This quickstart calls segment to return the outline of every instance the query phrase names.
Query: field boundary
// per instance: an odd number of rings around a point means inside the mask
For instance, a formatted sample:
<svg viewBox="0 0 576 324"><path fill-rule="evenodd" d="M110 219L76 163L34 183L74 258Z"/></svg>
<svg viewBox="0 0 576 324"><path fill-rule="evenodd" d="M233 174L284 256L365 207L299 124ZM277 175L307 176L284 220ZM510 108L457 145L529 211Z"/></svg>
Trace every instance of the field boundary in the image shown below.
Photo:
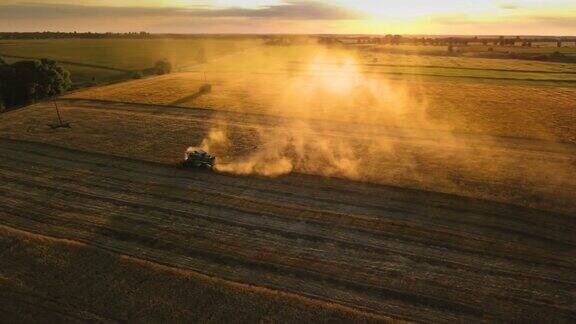
<svg viewBox="0 0 576 324"><path fill-rule="evenodd" d="M376 75L410 76L417 76L434 78L453 79L459 79L484 80L497 81L509 81L533 83L540 83L547 84L552 83L572 84L576 85L576 80L543 79L525 78L501 77L476 76L464 75L461 76L457 75L446 75L429 73L413 72L397 72L375 71L362 71L362 73ZM339 76L341 73L329 71L315 70L309 71L294 71L289 69L285 69L284 72L304 72L304 74L321 74L333 76ZM546 73L539 72L543 74L548 74ZM255 74L261 74L260 72ZM342 76L346 76L344 73Z"/></svg>
<svg viewBox="0 0 576 324"><path fill-rule="evenodd" d="M554 71L532 70L525 70L519 69L515 70L511 69L481 68L471 67L447 66L433 65L421 65L399 64L390 64L368 63L359 63L351 65L353 66L382 67L398 67L421 68L439 68L443 69L466 70L482 71L503 72L510 72L533 73L560 74L576 74L576 71ZM341 64L337 63L323 62L325 63L315 63L315 65L333 65L337 66ZM306 62L298 61L292 61L288 63L295 64L307 64Z"/></svg>
<svg viewBox="0 0 576 324"><path fill-rule="evenodd" d="M115 104L128 105L138 107L171 109L171 110L183 113L188 113L193 111L209 113L216 115L220 114L225 115L241 117L252 116L262 118L272 119L276 122L291 121L300 121L295 117L285 117L271 114L255 113L239 112L228 110L216 110L204 107L190 107L186 106L155 104L131 102L84 98L71 98L61 97L56 100L63 102L73 103L88 109L108 109L113 110L117 108L113 107L107 108L91 105L90 102L101 104ZM564 146L561 152L568 152L576 155L576 144L565 141L551 141L539 138L529 137L497 136L473 133L432 129L417 129L426 132L441 133L447 135L455 135L464 136L476 139L481 138L490 141L506 140L513 141L534 142L558 145ZM409 128L390 127L386 125L370 124L362 124L346 123L338 121L311 119L306 121L313 123L339 125L348 125L378 127L385 128L389 130L393 129L402 130L411 129ZM558 151L552 149L546 151L553 152ZM395 138L406 138L397 135ZM158 113L156 111L149 113Z"/></svg>
<svg viewBox="0 0 576 324"><path fill-rule="evenodd" d="M472 82L479 82L483 81L494 82L507 82L504 84L510 84L510 81L520 85L524 84L543 86L567 86L571 87L576 86L576 80L542 79L526 78L528 79L504 77L500 78L494 77L472 76L444 75L439 74L423 73L386 72L384 71L362 71L362 73L369 75L386 75L396 77L408 76L423 77L431 79L455 79L464 80ZM318 71L293 70L289 69L280 69L275 72L253 72L237 71L215 70L190 70L185 72L201 73L199 72L216 73L242 74L265 75L296 75L313 76L318 75L336 77L348 77L345 73L317 70Z"/></svg>

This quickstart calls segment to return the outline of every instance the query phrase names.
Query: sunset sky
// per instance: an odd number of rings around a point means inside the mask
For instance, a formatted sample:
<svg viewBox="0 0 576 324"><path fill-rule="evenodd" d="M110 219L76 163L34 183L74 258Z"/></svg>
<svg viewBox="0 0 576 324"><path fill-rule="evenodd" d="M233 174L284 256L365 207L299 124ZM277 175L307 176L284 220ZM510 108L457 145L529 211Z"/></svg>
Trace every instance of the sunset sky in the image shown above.
<svg viewBox="0 0 576 324"><path fill-rule="evenodd" d="M162 33L337 33L349 34L354 33L379 34L395 33L408 34L461 34L520 35L576 35L576 0L438 0L434 1L422 0L211 0L88 0L81 1L65 0L0 0L0 31L76 31L115 32L144 31Z"/></svg>

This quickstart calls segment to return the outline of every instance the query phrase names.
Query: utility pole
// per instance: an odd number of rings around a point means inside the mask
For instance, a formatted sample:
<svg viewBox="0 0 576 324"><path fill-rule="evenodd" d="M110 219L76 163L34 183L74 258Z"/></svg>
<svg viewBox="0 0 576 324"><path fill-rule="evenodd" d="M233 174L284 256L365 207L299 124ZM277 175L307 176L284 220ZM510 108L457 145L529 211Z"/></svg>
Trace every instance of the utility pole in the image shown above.
<svg viewBox="0 0 576 324"><path fill-rule="evenodd" d="M69 122L63 122L56 99L54 97L52 100L57 114L58 120L58 124L52 124L48 125L53 129L62 128L71 128L71 126Z"/></svg>
<svg viewBox="0 0 576 324"><path fill-rule="evenodd" d="M62 119L60 114L57 102L54 98L53 101L57 114L59 123L59 125L60 125L64 124L62 123Z"/></svg>
<svg viewBox="0 0 576 324"><path fill-rule="evenodd" d="M205 94L210 93L212 90L212 85L207 82L206 72L203 72L204 84L203 83L199 89L198 94L199 96Z"/></svg>

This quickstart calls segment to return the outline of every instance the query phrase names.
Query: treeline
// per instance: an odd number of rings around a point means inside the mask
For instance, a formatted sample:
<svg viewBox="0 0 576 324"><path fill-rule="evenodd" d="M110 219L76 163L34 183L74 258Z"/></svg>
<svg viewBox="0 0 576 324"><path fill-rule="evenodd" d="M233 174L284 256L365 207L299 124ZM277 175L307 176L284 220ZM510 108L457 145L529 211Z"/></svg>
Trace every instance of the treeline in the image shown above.
<svg viewBox="0 0 576 324"><path fill-rule="evenodd" d="M70 88L72 84L69 72L61 67L54 61L46 59L25 61L20 61L12 64L8 64L0 58L0 112L13 107L22 106L40 100L61 94Z"/></svg>
<svg viewBox="0 0 576 324"><path fill-rule="evenodd" d="M162 60L158 61L157 61L153 67L139 71L133 71L131 75L132 79L139 79L145 76L158 75L170 74L173 70L172 65L170 62L165 59Z"/></svg>
<svg viewBox="0 0 576 324"><path fill-rule="evenodd" d="M142 39L153 38L152 34L145 32L116 33L104 33L82 32L0 32L0 39L76 39L74 38L83 39Z"/></svg>
<svg viewBox="0 0 576 324"><path fill-rule="evenodd" d="M469 36L437 37L433 36L425 37L394 35L389 34L382 36L320 36L317 41L322 44L371 44L394 45L408 44L417 45L456 46L468 46L474 44L501 46L518 46L531 47L533 43L554 43L556 47L571 46L576 42L576 37L548 37L518 36L514 37L496 36Z"/></svg>
<svg viewBox="0 0 576 324"><path fill-rule="evenodd" d="M104 33L84 32L0 32L0 39L84 39L160 39L164 38L185 39L209 38L228 39L247 39L256 37L256 36L240 34L236 35L232 34L153 34L146 32L113 33L111 32Z"/></svg>

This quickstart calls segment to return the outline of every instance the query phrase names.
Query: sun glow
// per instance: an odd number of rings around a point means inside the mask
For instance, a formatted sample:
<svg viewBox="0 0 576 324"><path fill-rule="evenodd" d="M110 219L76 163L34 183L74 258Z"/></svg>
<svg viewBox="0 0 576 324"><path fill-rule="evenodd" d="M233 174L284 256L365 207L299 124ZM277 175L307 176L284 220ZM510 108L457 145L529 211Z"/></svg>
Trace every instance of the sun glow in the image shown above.
<svg viewBox="0 0 576 324"><path fill-rule="evenodd" d="M341 0L336 1L349 8L353 8L368 13L375 18L413 18L426 15L447 14L463 13L472 14L500 11L499 7L493 1L434 1L418 0L396 1L387 1L367 0L363 1Z"/></svg>
<svg viewBox="0 0 576 324"><path fill-rule="evenodd" d="M572 0L441 0L435 1L421 0L244 0L85 0L80 4L73 0L0 0L0 30L42 30L75 31L80 30L106 32L146 31L160 33L303 33L378 34L386 33L441 34L489 34L516 35L520 34L545 35L573 35L576 28L576 2ZM120 19L107 19L113 16Z"/></svg>
<svg viewBox="0 0 576 324"><path fill-rule="evenodd" d="M284 3L283 1L279 0L177 0L176 5L205 7L220 8L236 8L255 9L270 6L280 5ZM174 5L174 1L164 1L166 2L170 2Z"/></svg>

